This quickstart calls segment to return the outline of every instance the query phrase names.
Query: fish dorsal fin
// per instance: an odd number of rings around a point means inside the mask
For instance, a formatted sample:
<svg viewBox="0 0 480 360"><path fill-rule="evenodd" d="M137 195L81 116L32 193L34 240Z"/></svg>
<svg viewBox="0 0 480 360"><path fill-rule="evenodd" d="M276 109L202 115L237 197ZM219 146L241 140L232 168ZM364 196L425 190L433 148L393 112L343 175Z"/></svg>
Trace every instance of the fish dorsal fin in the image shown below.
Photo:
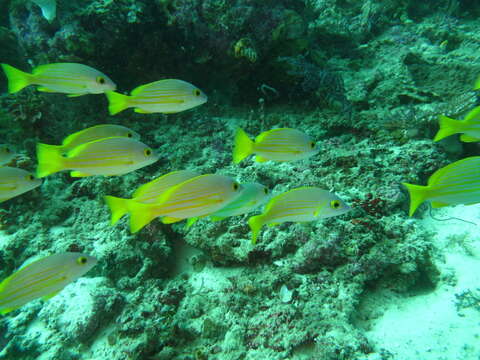
<svg viewBox="0 0 480 360"><path fill-rule="evenodd" d="M66 157L68 158L72 158L76 156L86 149L89 145L90 146L95 143L104 141L107 139L118 138L122 138L123 140L123 137L106 137L108 138L103 138L91 141L77 146L71 150L66 153Z"/></svg>
<svg viewBox="0 0 480 360"><path fill-rule="evenodd" d="M263 132L256 137L255 139L255 143L259 143L263 141L267 136L272 134L273 133L280 131L286 130L290 128L275 128L277 129L273 129Z"/></svg>
<svg viewBox="0 0 480 360"><path fill-rule="evenodd" d="M150 84L145 84L137 87L131 91L130 95L133 96L135 96L139 94L143 91L147 89L149 88L147 87L151 87L152 83L148 83Z"/></svg>

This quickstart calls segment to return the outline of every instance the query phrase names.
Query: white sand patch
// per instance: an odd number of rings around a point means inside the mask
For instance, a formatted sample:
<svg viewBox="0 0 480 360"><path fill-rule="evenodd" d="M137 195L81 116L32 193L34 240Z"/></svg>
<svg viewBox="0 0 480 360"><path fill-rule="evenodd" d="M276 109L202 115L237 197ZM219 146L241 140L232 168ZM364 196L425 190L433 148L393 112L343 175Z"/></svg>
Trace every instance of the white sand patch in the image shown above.
<svg viewBox="0 0 480 360"><path fill-rule="evenodd" d="M377 353L381 353L382 349L392 354L394 360L476 360L480 359L480 311L470 307L458 310L456 304L458 300L456 296L468 291L480 291L480 227L456 220L436 221L427 216L422 222L424 226L436 233L432 240L439 249L443 250L444 261L436 264L442 273L454 271L457 281L455 285L441 284L432 293L410 297L404 297L384 292L371 295L367 300L371 306L375 306L382 315L376 319L367 321L369 328L365 335L374 346ZM436 218L456 217L480 224L480 206L460 206L433 211ZM480 300L476 309L480 308Z"/></svg>

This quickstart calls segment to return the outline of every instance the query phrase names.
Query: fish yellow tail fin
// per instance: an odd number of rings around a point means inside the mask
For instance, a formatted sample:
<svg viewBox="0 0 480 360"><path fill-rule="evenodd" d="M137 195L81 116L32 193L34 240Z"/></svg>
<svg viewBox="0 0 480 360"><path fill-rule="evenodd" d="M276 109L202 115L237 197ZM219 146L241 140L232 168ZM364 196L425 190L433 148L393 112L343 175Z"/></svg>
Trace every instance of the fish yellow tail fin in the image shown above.
<svg viewBox="0 0 480 360"><path fill-rule="evenodd" d="M415 185L406 183L402 183L407 189L409 193L410 197L410 203L409 216L411 217L414 213L420 204L426 200L427 195L427 191L426 191L428 187L426 186Z"/></svg>
<svg viewBox="0 0 480 360"><path fill-rule="evenodd" d="M109 91L104 94L106 95L109 102L109 106L108 107L110 115L114 115L130 107L130 96L124 95L113 91Z"/></svg>
<svg viewBox="0 0 480 360"><path fill-rule="evenodd" d="M109 207L111 212L111 225L113 225L119 221L124 215L128 213L129 209L128 207L130 199L126 199L112 196L104 196L104 199L106 203Z"/></svg>
<svg viewBox="0 0 480 360"><path fill-rule="evenodd" d="M8 81L8 89L9 93L15 93L19 91L25 87L32 84L33 75L32 75L17 69L7 64L0 64L4 71L7 77Z"/></svg>
<svg viewBox="0 0 480 360"><path fill-rule="evenodd" d="M251 239L252 244L256 244L257 238L261 229L264 224L264 219L263 215L257 215L259 216L254 216L249 218L248 223L251 229L252 233L252 241Z"/></svg>
<svg viewBox="0 0 480 360"><path fill-rule="evenodd" d="M439 126L440 128L434 138L434 141L438 141L446 137L462 132L462 128L463 122L461 121L455 120L443 115L439 115Z"/></svg>
<svg viewBox="0 0 480 360"><path fill-rule="evenodd" d="M49 175L65 169L64 160L62 156L61 150L61 146L51 145L39 143L37 145L37 156L38 164L36 172L36 176L40 179Z"/></svg>
<svg viewBox="0 0 480 360"><path fill-rule="evenodd" d="M236 132L234 141L233 158L234 162L237 163L241 162L243 159L253 153L253 149L254 143L248 136L243 129L239 128Z"/></svg>
<svg viewBox="0 0 480 360"><path fill-rule="evenodd" d="M148 224L158 216L154 213L152 204L145 204L134 201L129 202L130 220L130 229L131 233L135 233L142 229L142 228Z"/></svg>

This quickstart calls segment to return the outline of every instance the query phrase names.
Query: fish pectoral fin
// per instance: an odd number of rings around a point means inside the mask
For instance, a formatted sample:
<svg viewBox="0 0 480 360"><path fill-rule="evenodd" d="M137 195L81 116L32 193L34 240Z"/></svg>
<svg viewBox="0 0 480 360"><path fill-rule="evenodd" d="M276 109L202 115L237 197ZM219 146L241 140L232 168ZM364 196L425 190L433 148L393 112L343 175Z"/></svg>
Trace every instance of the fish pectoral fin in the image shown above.
<svg viewBox="0 0 480 360"><path fill-rule="evenodd" d="M180 218L177 218L168 216L164 216L161 221L165 224L169 224L181 221L184 219Z"/></svg>
<svg viewBox="0 0 480 360"><path fill-rule="evenodd" d="M255 161L258 162L265 162L269 160L261 156L257 155L256 154Z"/></svg>
<svg viewBox="0 0 480 360"><path fill-rule="evenodd" d="M145 114L149 114L152 113L152 112L144 110L140 108L134 108L134 112L139 113Z"/></svg>
<svg viewBox="0 0 480 360"><path fill-rule="evenodd" d="M71 177L84 177L93 176L90 174L84 173L80 171L71 171L70 174Z"/></svg>
<svg viewBox="0 0 480 360"><path fill-rule="evenodd" d="M86 93L82 93L78 94L68 94L67 97L78 97L86 95Z"/></svg>
<svg viewBox="0 0 480 360"><path fill-rule="evenodd" d="M36 90L43 92L47 92L54 93L55 91L46 87L42 86L40 86L36 88L38 89Z"/></svg>
<svg viewBox="0 0 480 360"><path fill-rule="evenodd" d="M42 300L47 301L58 294L59 292L60 291L56 291L56 292L49 294L43 296L42 299Z"/></svg>
<svg viewBox="0 0 480 360"><path fill-rule="evenodd" d="M439 208L449 206L450 204L434 201L432 201L431 204L433 208Z"/></svg>
<svg viewBox="0 0 480 360"><path fill-rule="evenodd" d="M480 138L476 138L465 134L463 134L460 136L460 140L463 142L480 142Z"/></svg>

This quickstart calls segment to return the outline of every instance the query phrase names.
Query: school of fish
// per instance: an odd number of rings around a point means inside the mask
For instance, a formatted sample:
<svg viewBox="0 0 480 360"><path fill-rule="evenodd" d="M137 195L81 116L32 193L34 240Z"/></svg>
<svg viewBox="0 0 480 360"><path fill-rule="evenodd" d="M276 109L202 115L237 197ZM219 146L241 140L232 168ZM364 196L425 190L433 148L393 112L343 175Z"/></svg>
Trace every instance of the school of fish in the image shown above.
<svg viewBox="0 0 480 360"><path fill-rule="evenodd" d="M272 196L267 186L257 183L239 183L232 177L219 174L202 174L186 169L164 174L136 189L129 199L105 195L104 200L111 213L111 226L115 225L124 215L129 215L130 232L135 233L159 217L162 223L168 224L186 220L186 228L193 226L200 218L218 222L229 217L242 216L256 211L264 204L262 213L250 217L248 221L251 231L251 243L255 244L264 225L272 226L286 222L308 222L347 213L351 209L341 198L327 190L315 187L298 187ZM123 126L112 124L101 124L84 129L69 135L58 145L37 143L37 166L35 175L23 169L7 166L17 156L9 145L0 145L0 203L41 186L43 178L62 171L69 171L72 177L123 175L154 163L160 158L155 150L140 141L140 134ZM139 86L126 95L116 92L116 84L105 74L89 66L75 63L55 63L36 66L30 74L6 64L0 64L8 79L8 91L13 94L32 84L41 92L63 93L70 97L105 93L109 103L108 109L111 116L132 107L136 113L177 113L205 104L209 98L199 89L186 81L175 79L165 79ZM0 314L6 314L37 298L47 300L94 267L98 260L87 254L65 252L46 256L26 263L0 283ZM413 215L420 205L426 200L435 208L451 205L480 203L480 155L457 161L436 171L429 179L426 186L403 183L410 195L409 217ZM238 128L234 137L232 160L236 164L255 154L255 161L260 163L270 161L282 162L304 160L316 155L319 151L314 141L305 133L297 129L277 128L262 132L253 141L243 129ZM460 140L466 142L480 141L480 107L476 107L460 121L441 115L439 119L439 130L433 141L461 133ZM56 5L55 0L32 0L42 8L43 15L50 21L55 17ZM480 88L480 79L475 85L474 91Z"/></svg>

